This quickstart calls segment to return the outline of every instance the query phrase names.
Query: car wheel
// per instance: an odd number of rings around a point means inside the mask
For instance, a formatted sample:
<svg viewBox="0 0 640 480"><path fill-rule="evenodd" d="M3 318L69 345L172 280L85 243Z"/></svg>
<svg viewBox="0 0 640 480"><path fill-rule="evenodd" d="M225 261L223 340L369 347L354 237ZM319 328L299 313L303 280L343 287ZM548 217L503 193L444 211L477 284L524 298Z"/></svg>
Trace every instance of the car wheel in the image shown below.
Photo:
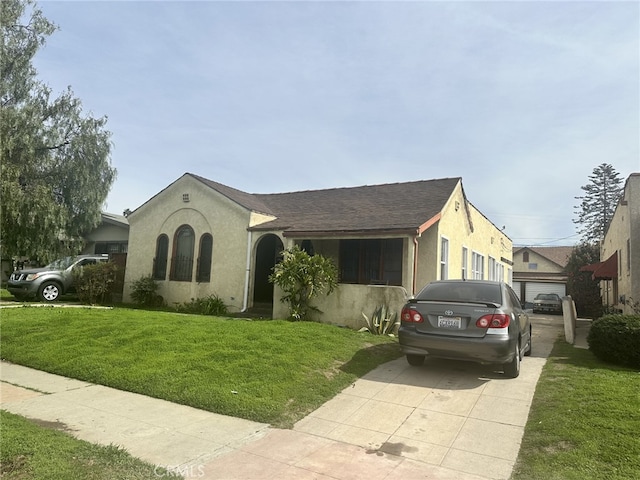
<svg viewBox="0 0 640 480"><path fill-rule="evenodd" d="M511 362L504 364L504 374L510 378L515 378L519 376L520 370L520 349L519 342L520 341L516 342L514 358Z"/></svg>
<svg viewBox="0 0 640 480"><path fill-rule="evenodd" d="M58 284L54 282L45 282L41 287L39 291L39 297L42 301L51 302L56 301L59 297L61 292Z"/></svg>
<svg viewBox="0 0 640 480"><path fill-rule="evenodd" d="M419 366L423 365L425 357L426 356L420 355L415 355L407 354L406 357L408 363L413 366Z"/></svg>
<svg viewBox="0 0 640 480"><path fill-rule="evenodd" d="M530 327L529 337L527 347L524 353L525 356L531 356L532 352L532 336L531 329Z"/></svg>

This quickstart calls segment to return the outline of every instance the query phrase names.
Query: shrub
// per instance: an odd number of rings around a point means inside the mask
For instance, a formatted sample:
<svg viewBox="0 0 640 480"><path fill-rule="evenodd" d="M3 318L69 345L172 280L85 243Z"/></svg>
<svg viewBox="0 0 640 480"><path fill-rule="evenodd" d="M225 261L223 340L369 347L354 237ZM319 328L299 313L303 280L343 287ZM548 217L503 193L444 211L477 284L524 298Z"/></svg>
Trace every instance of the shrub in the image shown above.
<svg viewBox="0 0 640 480"><path fill-rule="evenodd" d="M131 290L131 298L135 303L147 306L157 306L162 305L163 301L162 297L156 293L159 287L158 283L150 276L144 276L132 283Z"/></svg>
<svg viewBox="0 0 640 480"><path fill-rule="evenodd" d="M183 313L192 313L204 315L223 316L229 315L228 308L220 297L216 295L211 295L204 298L191 299L191 301L176 305L176 311Z"/></svg>
<svg viewBox="0 0 640 480"><path fill-rule="evenodd" d="M587 339L591 351L602 360L617 364L636 368L640 368L640 315L625 315L618 314L603 316L593 322Z"/></svg>
<svg viewBox="0 0 640 480"><path fill-rule="evenodd" d="M105 303L106 300L111 300L111 296L116 278L116 273L118 269L117 265L111 262L102 262L91 265L87 265L79 269L74 270L74 283L75 289L81 302L90 304Z"/></svg>
<svg viewBox="0 0 640 480"><path fill-rule="evenodd" d="M397 312L391 312L387 305L381 305L374 310L373 314L369 318L363 311L362 315L365 319L366 325L359 330L361 332L367 331L376 335L385 335L394 336L396 328L400 323L397 319Z"/></svg>
<svg viewBox="0 0 640 480"><path fill-rule="evenodd" d="M284 292L281 301L289 305L289 319L294 320L310 320L312 313L321 313L317 307L311 304L312 299L324 292L328 295L338 286L338 277L337 268L331 260L320 255L310 255L297 245L282 252L283 260L275 265L273 272L269 277L269 281L280 287Z"/></svg>

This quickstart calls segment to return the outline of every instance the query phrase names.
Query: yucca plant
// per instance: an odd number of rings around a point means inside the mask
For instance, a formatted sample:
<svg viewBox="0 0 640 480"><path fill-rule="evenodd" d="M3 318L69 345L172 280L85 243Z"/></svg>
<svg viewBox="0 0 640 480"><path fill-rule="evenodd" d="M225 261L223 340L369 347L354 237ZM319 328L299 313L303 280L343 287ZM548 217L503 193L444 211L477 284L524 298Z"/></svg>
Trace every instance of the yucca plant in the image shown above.
<svg viewBox="0 0 640 480"><path fill-rule="evenodd" d="M382 335L395 336L396 327L401 323L397 319L397 312L392 312L387 305L381 305L376 308L370 318L363 311L362 314L367 324L358 331L362 332L367 331L375 335Z"/></svg>

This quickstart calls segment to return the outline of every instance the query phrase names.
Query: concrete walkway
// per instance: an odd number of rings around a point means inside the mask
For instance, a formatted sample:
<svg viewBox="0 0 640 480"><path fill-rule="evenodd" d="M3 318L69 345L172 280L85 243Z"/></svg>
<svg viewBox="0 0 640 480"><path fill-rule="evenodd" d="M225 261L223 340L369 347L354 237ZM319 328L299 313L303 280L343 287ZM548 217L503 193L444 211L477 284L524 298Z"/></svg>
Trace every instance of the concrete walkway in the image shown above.
<svg viewBox="0 0 640 480"><path fill-rule="evenodd" d="M220 415L164 401L50 374L4 362L0 363L1 409L33 419L46 426L62 429L81 439L94 443L120 445L134 456L180 473L186 478L229 480L314 479L319 480L508 479L516 461L536 384L554 342L563 331L562 318L534 316L533 356L523 359L521 374L517 379L508 379L491 368L460 362L428 359L422 367L410 367L403 358L385 364L360 379L289 430L276 429L264 424Z"/></svg>

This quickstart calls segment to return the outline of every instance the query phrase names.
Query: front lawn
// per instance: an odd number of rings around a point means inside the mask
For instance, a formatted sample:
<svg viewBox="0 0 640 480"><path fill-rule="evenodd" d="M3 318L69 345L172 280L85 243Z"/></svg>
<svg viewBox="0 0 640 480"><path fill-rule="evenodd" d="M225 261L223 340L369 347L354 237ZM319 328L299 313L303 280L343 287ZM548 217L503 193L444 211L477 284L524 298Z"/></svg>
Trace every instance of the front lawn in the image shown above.
<svg viewBox="0 0 640 480"><path fill-rule="evenodd" d="M110 310L78 308L26 307L3 309L0 315L2 358L11 362L94 383L143 394L215 412L288 428L360 377L380 364L401 356L396 339L313 322L261 321L220 318L120 308Z"/></svg>
<svg viewBox="0 0 640 480"><path fill-rule="evenodd" d="M518 459L512 480L583 480L587 479L630 480L640 478L640 372L608 364L599 360L588 350L575 348L560 339L556 344L544 368L537 386Z"/></svg>

